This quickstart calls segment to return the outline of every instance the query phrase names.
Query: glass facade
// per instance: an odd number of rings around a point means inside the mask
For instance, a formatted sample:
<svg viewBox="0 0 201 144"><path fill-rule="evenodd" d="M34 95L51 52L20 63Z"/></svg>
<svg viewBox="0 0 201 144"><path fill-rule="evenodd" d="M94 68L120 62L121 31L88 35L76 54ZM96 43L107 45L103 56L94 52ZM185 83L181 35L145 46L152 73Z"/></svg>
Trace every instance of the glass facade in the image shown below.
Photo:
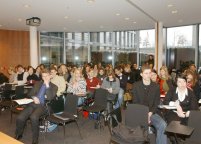
<svg viewBox="0 0 201 144"><path fill-rule="evenodd" d="M182 68L182 66L188 63L195 63L195 44L193 43L193 39L196 39L193 36L196 31L194 30L195 28L195 26L191 25L190 26L176 27L171 28L167 28L167 66L171 68L175 67L176 68Z"/></svg>
<svg viewBox="0 0 201 144"><path fill-rule="evenodd" d="M65 33L65 51L66 51L65 55L66 59L63 63L70 64L80 65L87 61L88 50L88 46L87 45L89 37L88 33Z"/></svg>
<svg viewBox="0 0 201 144"><path fill-rule="evenodd" d="M40 50L41 58L40 56L41 63L48 65L52 63L59 64L63 63L81 65L85 62L91 62L95 63L102 62L106 64L111 62L113 65L121 63L136 63L140 66L147 61L149 54L154 56L155 52L155 29L149 30L127 31L100 32L93 32L75 33L53 32L40 32ZM166 56L166 63L169 68L175 68L179 69L183 63L190 62L197 63L198 68L201 64L201 25L188 25L190 26L173 27L169 28L165 28L167 32L166 39L164 36L165 43L167 48L164 52Z"/></svg>
<svg viewBox="0 0 201 144"><path fill-rule="evenodd" d="M63 58L64 48L63 50L64 44L64 37L63 32L41 32L40 35L40 51L41 57L40 61L47 66L48 66L53 63L56 64L64 63L63 62Z"/></svg>
<svg viewBox="0 0 201 144"><path fill-rule="evenodd" d="M141 30L143 31L139 31L139 64L142 65L149 59L149 55L153 55L154 57L155 51L155 30Z"/></svg>
<svg viewBox="0 0 201 144"><path fill-rule="evenodd" d="M117 32L100 32L78 33L54 33L50 32L40 33L41 63L48 65L52 63L59 64L63 63L70 64L81 65L86 62L91 62L95 63L102 62L106 64L111 63L111 64L126 63L137 63L137 48L135 44L135 31L119 31Z"/></svg>

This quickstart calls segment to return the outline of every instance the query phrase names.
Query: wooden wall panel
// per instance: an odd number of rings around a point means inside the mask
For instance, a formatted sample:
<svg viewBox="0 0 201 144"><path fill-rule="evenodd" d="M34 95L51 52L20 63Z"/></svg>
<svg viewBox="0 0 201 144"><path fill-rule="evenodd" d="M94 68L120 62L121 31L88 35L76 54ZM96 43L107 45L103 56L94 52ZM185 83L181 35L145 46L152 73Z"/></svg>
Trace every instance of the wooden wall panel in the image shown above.
<svg viewBox="0 0 201 144"><path fill-rule="evenodd" d="M29 31L23 31L5 30L0 30L0 67L2 71L2 67L17 66L15 65L21 64L24 66L28 66L30 63L29 56L30 58L30 54L29 46L30 48L29 35Z"/></svg>

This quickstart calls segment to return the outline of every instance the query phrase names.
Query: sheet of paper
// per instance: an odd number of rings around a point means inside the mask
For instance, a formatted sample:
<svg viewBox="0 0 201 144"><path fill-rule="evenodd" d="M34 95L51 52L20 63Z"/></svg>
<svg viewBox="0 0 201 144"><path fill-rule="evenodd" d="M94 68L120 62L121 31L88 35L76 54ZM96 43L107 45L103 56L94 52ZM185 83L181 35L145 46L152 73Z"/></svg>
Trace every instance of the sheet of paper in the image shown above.
<svg viewBox="0 0 201 144"><path fill-rule="evenodd" d="M25 98L23 99L13 100L16 102L20 105L32 103L30 102L33 102L33 99L29 99Z"/></svg>

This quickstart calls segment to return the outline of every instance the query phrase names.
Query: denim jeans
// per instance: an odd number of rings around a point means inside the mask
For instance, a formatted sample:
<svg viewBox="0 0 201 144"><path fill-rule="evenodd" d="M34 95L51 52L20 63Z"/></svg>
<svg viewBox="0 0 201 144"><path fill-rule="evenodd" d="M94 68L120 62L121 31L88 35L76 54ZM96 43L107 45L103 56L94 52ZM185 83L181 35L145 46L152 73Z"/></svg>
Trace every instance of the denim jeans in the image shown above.
<svg viewBox="0 0 201 144"><path fill-rule="evenodd" d="M155 128L157 132L156 137L156 144L167 144L167 135L165 134L165 130L167 125L165 121L157 114L153 114L150 119L151 119L151 126L152 124Z"/></svg>
<svg viewBox="0 0 201 144"><path fill-rule="evenodd" d="M114 109L116 109L120 107L123 102L123 99L124 91L121 87L118 94L118 100L115 105Z"/></svg>

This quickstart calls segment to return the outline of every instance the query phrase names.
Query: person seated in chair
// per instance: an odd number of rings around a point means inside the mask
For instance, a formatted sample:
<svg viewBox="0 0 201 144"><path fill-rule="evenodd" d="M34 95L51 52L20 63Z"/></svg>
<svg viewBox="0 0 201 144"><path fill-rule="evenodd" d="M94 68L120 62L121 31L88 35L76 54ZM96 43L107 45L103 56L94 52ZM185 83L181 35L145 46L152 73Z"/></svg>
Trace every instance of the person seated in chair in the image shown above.
<svg viewBox="0 0 201 144"><path fill-rule="evenodd" d="M86 84L87 92L89 93L90 97L94 97L95 88L96 89L100 88L100 83L101 83L99 79L98 78L94 76L94 70L92 69L90 69L88 73L88 79L87 77L86 82L87 86Z"/></svg>
<svg viewBox="0 0 201 144"><path fill-rule="evenodd" d="M60 96L64 93L64 92L66 89L66 83L64 77L62 76L57 75L57 71L55 67L53 67L50 69L51 75L51 82L57 86L58 88L57 94L55 95Z"/></svg>
<svg viewBox="0 0 201 144"><path fill-rule="evenodd" d="M74 74L73 72L72 77L68 85L67 92L68 93L72 93L76 95L80 95L78 99L78 106L82 105L84 102L84 97L81 96L84 96L86 93L86 81L83 76L82 73L81 69L76 68L74 71Z"/></svg>
<svg viewBox="0 0 201 144"><path fill-rule="evenodd" d="M23 134L24 128L26 124L26 121L30 118L32 125L32 144L36 144L38 143L39 133L39 118L44 115L48 113L47 105L46 104L47 102L53 100L56 95L58 88L57 86L50 82L51 77L50 74L49 70L45 69L42 72L42 77L43 81L41 81L35 84L32 90L30 91L29 96L32 97L33 101L33 103L30 103L20 114L17 118L16 123L16 129L15 133L16 137L14 137L18 140L21 139Z"/></svg>
<svg viewBox="0 0 201 144"><path fill-rule="evenodd" d="M157 132L156 139L156 144L167 144L167 137L165 133L166 123L158 113L159 113L157 108L160 102L160 90L159 85L154 82L151 81L151 68L147 65L143 65L141 69L141 71L142 81L139 81L135 83L134 84L132 91L134 97L133 102L133 103L148 106L149 110L148 117L148 123L151 125L153 125Z"/></svg>
<svg viewBox="0 0 201 144"><path fill-rule="evenodd" d="M169 92L167 93L163 103L167 105L174 106L176 106L176 110L170 110L165 113L165 117L167 121L167 123L169 123L174 120L175 121L180 121L182 124L187 125L189 115L191 110L198 110L198 103L193 91L191 89L187 88L187 82L186 75L182 74L179 74L177 77L176 82L177 80L177 87L171 91L167 91Z"/></svg>
<svg viewBox="0 0 201 144"><path fill-rule="evenodd" d="M17 67L17 71L16 76L14 80L14 83L19 85L23 85L27 82L28 72L27 73L22 65L18 65Z"/></svg>
<svg viewBox="0 0 201 144"><path fill-rule="evenodd" d="M101 88L106 89L108 92L107 101L108 99L107 109L109 113L113 108L114 107L115 109L115 107L114 103L115 105L117 101L118 103L118 98L117 100L118 96L117 98L120 88L120 82L119 80L115 75L113 70L108 70L107 75L107 77L105 77L101 86Z"/></svg>
<svg viewBox="0 0 201 144"><path fill-rule="evenodd" d="M118 95L118 101L115 106L115 109L121 106L123 102L123 96L126 89L128 78L127 76L122 73L123 69L122 71L122 67L119 66L115 68L115 72L116 76L119 80L120 84L120 87Z"/></svg>

